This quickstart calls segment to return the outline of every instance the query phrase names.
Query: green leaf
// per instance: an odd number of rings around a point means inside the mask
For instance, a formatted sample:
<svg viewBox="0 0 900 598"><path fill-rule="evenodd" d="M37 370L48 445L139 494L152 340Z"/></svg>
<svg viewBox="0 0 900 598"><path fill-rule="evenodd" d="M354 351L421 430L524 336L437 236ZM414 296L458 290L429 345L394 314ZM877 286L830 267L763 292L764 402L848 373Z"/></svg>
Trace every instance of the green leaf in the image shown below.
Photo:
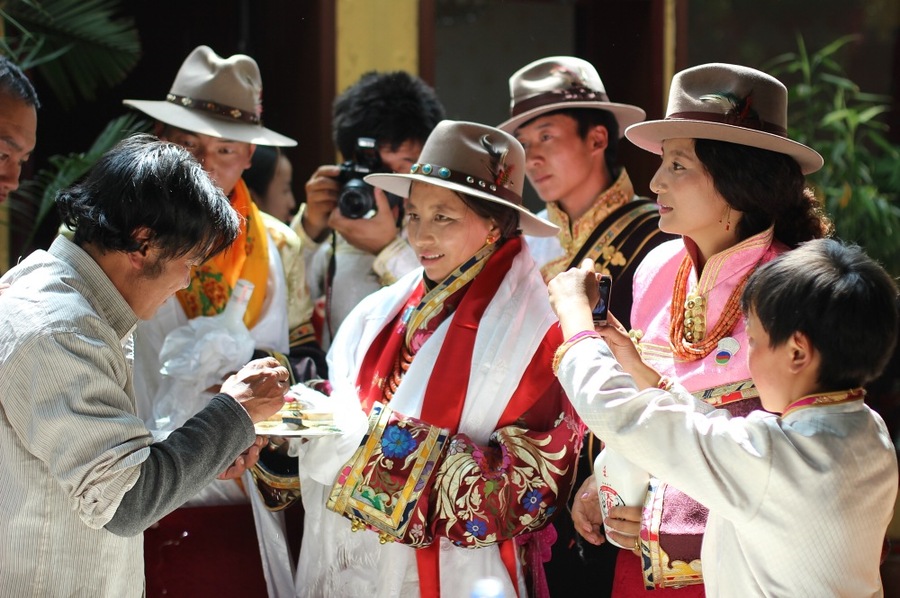
<svg viewBox="0 0 900 598"><path fill-rule="evenodd" d="M859 113L858 118L860 123L868 122L877 116L890 110L890 106L882 105L880 106L875 106L867 109Z"/></svg>
<svg viewBox="0 0 900 598"><path fill-rule="evenodd" d="M112 86L123 80L140 58L140 44L137 31L132 18L116 17L120 0L43 0L39 3L26 0L9 0L0 11L0 15L7 23L7 42L4 49L24 68L35 68L65 108L72 108L79 99L93 100L99 88Z"/></svg>

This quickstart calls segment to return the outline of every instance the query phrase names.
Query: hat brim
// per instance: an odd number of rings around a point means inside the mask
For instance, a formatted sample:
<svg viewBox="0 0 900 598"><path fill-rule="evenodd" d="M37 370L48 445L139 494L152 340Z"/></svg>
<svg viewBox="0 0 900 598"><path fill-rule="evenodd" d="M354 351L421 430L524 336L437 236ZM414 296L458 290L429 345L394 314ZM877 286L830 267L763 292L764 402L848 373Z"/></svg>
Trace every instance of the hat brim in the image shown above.
<svg viewBox="0 0 900 598"><path fill-rule="evenodd" d="M686 119L668 119L662 120L639 122L627 128L625 132L626 137L636 146L656 154L662 154L662 142L667 139L685 138L719 140L764 149L788 155L798 163L803 174L810 174L820 169L824 163L823 157L810 147L778 135L729 124Z"/></svg>
<svg viewBox="0 0 900 598"><path fill-rule="evenodd" d="M537 216L525 208L482 191L453 182L434 178L426 175L410 174L379 173L368 175L364 178L365 182L391 193L405 198L409 196L411 185L414 181L445 188L473 197L482 199L513 208L520 213L520 228L526 235L541 237L549 237L556 236L560 229L554 224Z"/></svg>
<svg viewBox="0 0 900 598"><path fill-rule="evenodd" d="M297 141L259 125L231 121L165 101L150 101L125 99L123 103L140 111L163 123L196 133L229 140L267 146L289 147L297 145Z"/></svg>
<svg viewBox="0 0 900 598"><path fill-rule="evenodd" d="M537 107L522 113L500 124L497 128L514 135L519 127L529 121L549 112L568 109L594 109L610 111L614 116L619 124L619 138L623 136L626 128L643 120L646 116L645 111L637 106L610 102L588 101L577 101L573 102L560 102Z"/></svg>

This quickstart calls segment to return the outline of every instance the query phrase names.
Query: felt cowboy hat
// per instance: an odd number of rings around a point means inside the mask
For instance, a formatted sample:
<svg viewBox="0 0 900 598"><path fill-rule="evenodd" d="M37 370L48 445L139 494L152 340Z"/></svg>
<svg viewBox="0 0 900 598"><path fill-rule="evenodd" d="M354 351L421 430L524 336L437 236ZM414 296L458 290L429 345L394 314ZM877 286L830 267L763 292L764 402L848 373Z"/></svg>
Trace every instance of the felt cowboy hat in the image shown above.
<svg viewBox="0 0 900 598"><path fill-rule="evenodd" d="M555 236L559 231L557 226L535 215L522 205L522 191L524 187L525 154L522 145L509 134L489 126L468 122L444 120L439 122L426 140L417 163L412 166L409 174L371 174L365 177L365 182L401 197L408 197L413 182L420 182L446 188L471 197L485 200L513 208L520 213L520 227L524 233L534 236Z"/></svg>
<svg viewBox="0 0 900 598"><path fill-rule="evenodd" d="M512 134L523 124L541 115L558 110L580 108L605 110L611 112L618 122L620 138L627 127L646 118L645 111L636 106L610 102L601 78L592 64L582 59L568 56L557 56L540 59L525 66L512 75L509 81L511 101L510 108L511 118L497 127Z"/></svg>
<svg viewBox="0 0 900 598"><path fill-rule="evenodd" d="M235 141L272 146L296 146L296 141L264 127L261 120L262 106L261 100L262 82L258 64L248 56L238 54L224 59L207 46L199 46L189 54L179 70L165 100L153 101L125 99L123 103L135 108L164 123L192 132Z"/></svg>
<svg viewBox="0 0 900 598"><path fill-rule="evenodd" d="M766 73L744 66L719 63L711 63L690 68L677 73L673 78L670 90L666 115L663 120L645 121L630 126L625 133L628 139L637 146L654 153L661 154L663 140L674 138L709 139L729 142L786 154L795 159L805 175L814 172L822 167L824 160L818 152L787 137L787 89L781 82Z"/></svg>

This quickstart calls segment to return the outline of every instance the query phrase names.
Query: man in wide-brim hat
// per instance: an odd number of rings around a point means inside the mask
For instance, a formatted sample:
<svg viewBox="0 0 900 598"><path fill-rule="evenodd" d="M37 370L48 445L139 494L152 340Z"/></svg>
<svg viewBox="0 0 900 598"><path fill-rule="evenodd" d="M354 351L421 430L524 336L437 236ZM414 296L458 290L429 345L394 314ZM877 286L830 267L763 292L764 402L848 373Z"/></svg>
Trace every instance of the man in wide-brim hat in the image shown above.
<svg viewBox="0 0 900 598"><path fill-rule="evenodd" d="M252 200L241 173L249 167L256 145L293 146L298 142L262 126L262 81L257 62L246 54L222 58L207 46L198 46L184 61L163 101L123 100L126 104L156 119L158 137L184 147L198 160L217 185L224 191L242 218L240 234L230 249L193 269L189 286L167 301L152 320L142 322L135 337L134 381L139 413L151 429L159 429L161 420L170 419L165 428L177 427L213 395L207 392L198 397L168 397L162 389L160 352L167 335L193 318L221 313L237 281L244 278L255 285L243 320L255 342L255 354L269 354L290 365L297 381L325 373L324 355L315 343L311 324L312 306L307 289L299 238L288 226L259 210ZM248 497L240 486L232 481L218 481L196 499L198 504L246 502ZM177 412L162 412L161 404L179 405ZM284 533L277 537L283 543Z"/></svg>
<svg viewBox="0 0 900 598"><path fill-rule="evenodd" d="M670 237L658 229L658 211L654 202L636 196L627 171L618 165L618 145L626 127L644 119L646 112L637 106L612 102L596 69L588 61L568 55L540 59L520 69L510 77L510 118L498 127L516 136L526 150L526 175L547 208L540 214L561 227L558 236L550 238L526 238L546 280L591 258L599 271L613 276L610 310L628 327L632 302L632 276L637 265L650 250ZM555 524L560 535L546 569L551 595L565 595L587 590L596 596L609 595L616 552L608 547L579 546L566 509ZM588 442L579 469L582 478L590 472L600 441Z"/></svg>

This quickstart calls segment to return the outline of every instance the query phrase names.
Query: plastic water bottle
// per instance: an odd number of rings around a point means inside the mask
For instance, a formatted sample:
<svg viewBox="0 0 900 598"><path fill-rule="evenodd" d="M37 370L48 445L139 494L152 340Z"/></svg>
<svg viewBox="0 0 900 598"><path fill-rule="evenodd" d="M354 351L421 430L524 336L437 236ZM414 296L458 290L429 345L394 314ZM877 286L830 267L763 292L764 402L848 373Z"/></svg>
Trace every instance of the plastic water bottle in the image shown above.
<svg viewBox="0 0 900 598"><path fill-rule="evenodd" d="M604 447L594 462L594 470L602 515L605 520L608 516L610 508L616 506L642 506L648 489L649 481L649 473L637 467L621 455ZM607 532L607 541L621 548L632 550L634 546L623 546L612 539Z"/></svg>
<svg viewBox="0 0 900 598"><path fill-rule="evenodd" d="M228 330L246 330L243 320L249 301L256 285L244 279L240 279L236 282L225 308L221 314L221 320L225 325Z"/></svg>

